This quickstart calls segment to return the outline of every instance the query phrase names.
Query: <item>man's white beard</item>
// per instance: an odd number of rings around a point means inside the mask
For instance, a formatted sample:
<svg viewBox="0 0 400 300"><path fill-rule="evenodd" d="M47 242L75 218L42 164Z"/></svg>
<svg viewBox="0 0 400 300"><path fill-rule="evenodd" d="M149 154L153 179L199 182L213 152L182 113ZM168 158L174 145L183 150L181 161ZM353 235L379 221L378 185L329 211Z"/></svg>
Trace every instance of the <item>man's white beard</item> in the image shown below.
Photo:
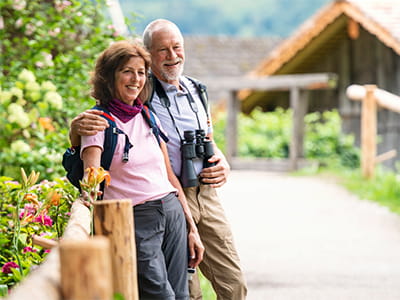
<svg viewBox="0 0 400 300"><path fill-rule="evenodd" d="M183 73L183 64L180 64L179 68L176 70L169 71L161 70L161 72L162 76L167 80L165 81L172 81L179 80L179 78Z"/></svg>

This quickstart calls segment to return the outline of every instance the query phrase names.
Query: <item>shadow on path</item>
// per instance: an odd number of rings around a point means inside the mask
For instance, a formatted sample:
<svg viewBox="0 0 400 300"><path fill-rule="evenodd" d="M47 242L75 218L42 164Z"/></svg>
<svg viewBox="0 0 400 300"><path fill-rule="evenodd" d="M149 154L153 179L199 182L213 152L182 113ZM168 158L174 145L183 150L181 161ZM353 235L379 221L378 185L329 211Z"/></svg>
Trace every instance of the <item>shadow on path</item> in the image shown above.
<svg viewBox="0 0 400 300"><path fill-rule="evenodd" d="M280 173L233 170L227 183L218 191L231 225L249 288L247 300L311 300L315 299L350 300L400 300L400 217L372 202L359 199L337 184L315 177L296 177Z"/></svg>

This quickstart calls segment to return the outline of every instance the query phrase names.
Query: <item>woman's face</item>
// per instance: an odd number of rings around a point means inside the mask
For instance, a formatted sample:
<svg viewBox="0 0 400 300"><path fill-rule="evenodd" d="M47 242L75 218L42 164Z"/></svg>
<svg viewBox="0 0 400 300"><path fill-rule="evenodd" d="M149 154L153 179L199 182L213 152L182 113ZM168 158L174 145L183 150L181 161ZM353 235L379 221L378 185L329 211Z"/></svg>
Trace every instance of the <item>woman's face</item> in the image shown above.
<svg viewBox="0 0 400 300"><path fill-rule="evenodd" d="M115 88L116 98L120 100L129 105L133 105L134 101L138 96L145 84L146 79L146 75L145 62L143 58L139 57L133 56L120 68L116 70L115 75Z"/></svg>

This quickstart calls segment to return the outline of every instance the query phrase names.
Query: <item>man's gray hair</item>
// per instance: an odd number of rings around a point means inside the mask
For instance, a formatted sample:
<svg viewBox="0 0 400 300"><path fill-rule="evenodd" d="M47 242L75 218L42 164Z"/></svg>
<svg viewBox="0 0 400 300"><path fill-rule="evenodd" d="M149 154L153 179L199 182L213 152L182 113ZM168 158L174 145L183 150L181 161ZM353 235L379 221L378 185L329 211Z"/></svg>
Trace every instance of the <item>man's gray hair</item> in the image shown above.
<svg viewBox="0 0 400 300"><path fill-rule="evenodd" d="M180 30L177 25L170 21L165 19L156 19L148 24L145 29L143 33L143 40L144 46L148 49L146 50L150 50L152 46L152 39L154 32L161 31L159 30L167 31L171 30L175 31L180 35L182 39L182 43L184 42L182 34Z"/></svg>

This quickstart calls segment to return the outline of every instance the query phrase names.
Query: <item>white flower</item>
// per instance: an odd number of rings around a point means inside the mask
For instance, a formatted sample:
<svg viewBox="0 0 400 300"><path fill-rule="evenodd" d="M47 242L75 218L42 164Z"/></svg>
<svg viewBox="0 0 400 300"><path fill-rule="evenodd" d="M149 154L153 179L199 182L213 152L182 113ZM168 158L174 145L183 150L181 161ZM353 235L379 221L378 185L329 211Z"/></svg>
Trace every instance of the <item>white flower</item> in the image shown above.
<svg viewBox="0 0 400 300"><path fill-rule="evenodd" d="M41 88L45 91L56 91L57 89L55 85L50 81L44 81L43 83L42 81Z"/></svg>
<svg viewBox="0 0 400 300"><path fill-rule="evenodd" d="M0 94L0 103L5 103L9 101L12 97L12 93L9 91L2 91Z"/></svg>
<svg viewBox="0 0 400 300"><path fill-rule="evenodd" d="M15 23L16 28L18 28L22 27L23 23L23 19L21 18L19 18Z"/></svg>
<svg viewBox="0 0 400 300"><path fill-rule="evenodd" d="M12 94L13 95L17 97L17 99L22 99L23 97L23 91L20 89L16 87L12 87L10 90L10 91Z"/></svg>
<svg viewBox="0 0 400 300"><path fill-rule="evenodd" d="M16 10L23 10L26 6L26 1L24 0L14 0L13 3L13 8Z"/></svg>
<svg viewBox="0 0 400 300"><path fill-rule="evenodd" d="M53 91L49 91L45 94L44 99L44 101L50 104L55 108L57 109L61 109L62 107L62 98L57 92Z"/></svg>
<svg viewBox="0 0 400 300"><path fill-rule="evenodd" d="M43 156L44 155L48 154L48 148L47 147L43 147L39 150L39 154Z"/></svg>
<svg viewBox="0 0 400 300"><path fill-rule="evenodd" d="M40 90L40 86L37 82L33 81L29 82L25 85L26 90L31 92L35 92Z"/></svg>
<svg viewBox="0 0 400 300"><path fill-rule="evenodd" d="M13 151L20 154L25 153L29 153L31 151L31 147L28 144L21 140L17 140L12 143L10 147L12 151Z"/></svg>
<svg viewBox="0 0 400 300"><path fill-rule="evenodd" d="M15 103L11 103L8 107L8 121L12 123L17 123L21 128L25 128L29 126L30 122L29 115L23 110L22 106L19 105Z"/></svg>
<svg viewBox="0 0 400 300"><path fill-rule="evenodd" d="M18 75L18 79L27 82L35 82L36 80L35 76L33 72L26 69L23 69L21 73Z"/></svg>

